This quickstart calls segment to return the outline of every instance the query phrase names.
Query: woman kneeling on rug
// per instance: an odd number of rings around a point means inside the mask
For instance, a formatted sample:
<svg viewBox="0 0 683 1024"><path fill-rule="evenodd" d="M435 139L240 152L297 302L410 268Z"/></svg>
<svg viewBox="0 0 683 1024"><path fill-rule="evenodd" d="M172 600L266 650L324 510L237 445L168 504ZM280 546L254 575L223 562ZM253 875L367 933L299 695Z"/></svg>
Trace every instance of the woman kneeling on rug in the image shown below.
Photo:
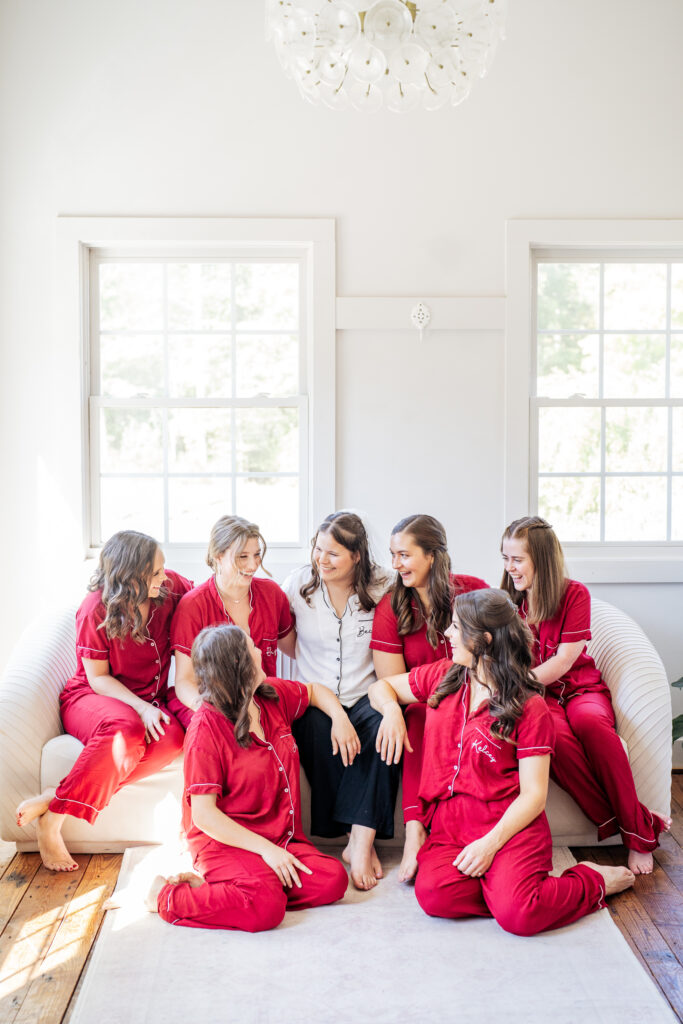
<svg viewBox="0 0 683 1024"><path fill-rule="evenodd" d="M544 689L531 674L531 635L510 598L500 590L481 590L459 595L455 600L453 623L448 631L453 665L446 659L379 681L370 688L370 699L385 718L378 734L378 748L385 761L399 760L406 730L399 705L420 701L427 705L421 797L430 804L431 833L419 853L415 889L418 902L429 915L448 918L492 915L505 930L527 936L568 924L605 905L605 897L633 885L634 876L629 869L582 862L553 878L551 834L544 811L554 737L552 719L542 695Z"/></svg>
<svg viewBox="0 0 683 1024"><path fill-rule="evenodd" d="M60 694L61 714L64 729L85 745L71 771L57 786L21 803L17 809L17 825L24 826L36 819L39 848L44 865L54 871L72 871L78 867L66 848L61 832L66 814L93 823L99 813L122 786L160 771L182 751L185 730L166 707L167 682L171 657L170 630L173 614L182 596L191 589L191 581L164 568L164 555L154 539L136 531L123 531L113 535L102 548L98 569L90 582L89 593L76 613L76 648L78 669Z"/></svg>
<svg viewBox="0 0 683 1024"><path fill-rule="evenodd" d="M192 664L202 701L189 726L185 743L183 823L195 867L202 877L189 872L167 879L158 875L153 884L146 904L170 923L192 927L235 929L253 932L274 928L281 922L287 909L301 909L333 903L343 897L349 879L341 862L318 851L302 834L298 754L291 724L312 704L331 718L331 740L346 747L354 758L359 746L357 736L336 697L324 686L265 677L260 651L240 627L224 625L202 630L192 646Z"/></svg>

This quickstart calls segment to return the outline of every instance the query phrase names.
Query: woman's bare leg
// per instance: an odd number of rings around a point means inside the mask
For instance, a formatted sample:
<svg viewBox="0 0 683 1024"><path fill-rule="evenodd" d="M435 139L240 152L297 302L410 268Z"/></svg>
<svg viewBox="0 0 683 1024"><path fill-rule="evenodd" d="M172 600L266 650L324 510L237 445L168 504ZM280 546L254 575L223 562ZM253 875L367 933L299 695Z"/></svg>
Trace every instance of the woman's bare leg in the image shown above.
<svg viewBox="0 0 683 1024"><path fill-rule="evenodd" d="M402 859L399 869L398 879L403 883L411 880L415 877L417 870L417 854L426 840L427 834L425 827L419 820L412 820L405 823L406 835Z"/></svg>
<svg viewBox="0 0 683 1024"><path fill-rule="evenodd" d="M350 865L353 884L358 890L369 890L376 885L378 879L384 877L381 864L374 848L375 830L366 826L354 824L351 829L349 841L342 855L343 859Z"/></svg>
<svg viewBox="0 0 683 1024"><path fill-rule="evenodd" d="M54 813L48 809L41 816L36 819L36 825L39 849L44 866L50 870L70 872L77 869L78 865L68 852L61 834L62 826L66 815Z"/></svg>

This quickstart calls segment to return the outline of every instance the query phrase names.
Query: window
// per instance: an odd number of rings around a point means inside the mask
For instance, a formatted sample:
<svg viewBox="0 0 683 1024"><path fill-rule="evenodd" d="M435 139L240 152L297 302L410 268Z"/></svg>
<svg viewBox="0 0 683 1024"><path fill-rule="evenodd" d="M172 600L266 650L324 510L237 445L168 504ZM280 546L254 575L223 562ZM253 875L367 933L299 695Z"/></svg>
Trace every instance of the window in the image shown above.
<svg viewBox="0 0 683 1024"><path fill-rule="evenodd" d="M121 238L106 243L84 241L83 236L99 237L88 222L68 220L63 228L72 244L76 233L82 257L80 292L87 314L83 317L84 390L85 514L87 547L94 550L114 531L129 528L151 533L168 549L204 552L211 524L223 513L240 514L258 523L277 562L299 562L306 551L313 523L335 506L328 463L333 464L333 276L329 274L333 240L329 222L163 221L175 237L160 245L155 221L105 221ZM244 235L250 223L256 237L234 241L236 224ZM319 240L301 238L312 225ZM332 286L328 296L314 293L326 283Z"/></svg>
<svg viewBox="0 0 683 1024"><path fill-rule="evenodd" d="M570 233L585 238L584 244L543 243L544 227L534 222L517 222L513 228L517 246L510 245L510 284L507 349L508 369L508 458L513 430L526 441L526 507L522 507L520 482L507 488L509 518L535 511L552 522L565 547L571 565L581 560L583 577L594 582L616 580L668 580L681 578L683 547L683 246L662 246L656 232L652 244L613 244L613 229L606 228L604 245L590 239L601 227L578 222ZM527 307L512 282L523 284L525 256ZM524 463L518 454L508 463L508 472ZM518 341L526 313L526 343ZM520 360L527 364L520 409L523 373ZM549 229L557 239L557 224Z"/></svg>

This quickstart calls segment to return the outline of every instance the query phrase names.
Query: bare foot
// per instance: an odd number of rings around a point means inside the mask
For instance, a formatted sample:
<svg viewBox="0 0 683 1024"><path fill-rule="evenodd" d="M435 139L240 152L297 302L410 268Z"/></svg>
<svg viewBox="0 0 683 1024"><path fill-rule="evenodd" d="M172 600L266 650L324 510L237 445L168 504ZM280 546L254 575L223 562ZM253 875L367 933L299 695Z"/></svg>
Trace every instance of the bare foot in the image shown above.
<svg viewBox="0 0 683 1024"><path fill-rule="evenodd" d="M415 877L417 870L417 854L427 838L427 833L421 822L415 820L407 822L405 826L406 834L402 860L399 869L398 878L400 882L409 882Z"/></svg>
<svg viewBox="0 0 683 1024"><path fill-rule="evenodd" d="M634 875L650 874L653 872L654 864L653 854L650 852L640 852L633 850L629 850L628 857L628 866Z"/></svg>
<svg viewBox="0 0 683 1024"><path fill-rule="evenodd" d="M625 890L633 885L635 880L633 872L626 867L602 865L588 861L579 862L589 867L601 875L605 884L605 894L608 896Z"/></svg>
<svg viewBox="0 0 683 1024"><path fill-rule="evenodd" d="M374 850L374 844L375 830L365 826L353 825L348 843L342 854L342 858L349 864L351 869L350 873L354 885L357 889L366 891L374 887L382 876L381 865Z"/></svg>
<svg viewBox="0 0 683 1024"><path fill-rule="evenodd" d="M153 913L158 913L158 897L162 889L170 880L161 875L157 875L153 880L144 901L144 904L147 910Z"/></svg>
<svg viewBox="0 0 683 1024"><path fill-rule="evenodd" d="M40 794L34 797L28 799L19 804L16 810L16 823L20 828L28 824L36 818L42 816L47 810L50 802L55 795L55 788L50 788L45 790Z"/></svg>
<svg viewBox="0 0 683 1024"><path fill-rule="evenodd" d="M50 870L70 872L78 869L78 865L68 852L61 834L61 829L64 816L48 810L36 819L37 836L41 858L45 867Z"/></svg>
<svg viewBox="0 0 683 1024"><path fill-rule="evenodd" d="M671 828L672 822L672 817L666 814L662 814L658 812L653 812L660 820L662 823L662 832L669 832Z"/></svg>

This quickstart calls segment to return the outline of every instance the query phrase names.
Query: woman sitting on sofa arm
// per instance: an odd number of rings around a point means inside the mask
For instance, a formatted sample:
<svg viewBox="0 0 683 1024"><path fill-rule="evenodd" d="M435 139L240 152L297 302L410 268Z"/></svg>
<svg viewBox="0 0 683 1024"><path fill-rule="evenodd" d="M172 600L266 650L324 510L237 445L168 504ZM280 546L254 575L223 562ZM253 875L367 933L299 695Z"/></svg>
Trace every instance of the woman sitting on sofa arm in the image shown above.
<svg viewBox="0 0 683 1024"><path fill-rule="evenodd" d="M78 867L66 848L61 832L67 814L92 823L122 785L156 773L175 758L183 748L184 730L164 702L171 655L170 623L180 598L193 587L190 581L164 568L164 555L154 539L144 534L125 530L111 537L101 551L99 566L76 616L77 672L66 684L60 696L61 716L65 731L79 739L85 746L69 774L57 786L22 802L17 809L17 825L24 826L35 820L40 851L44 866L53 871L72 871Z"/></svg>

